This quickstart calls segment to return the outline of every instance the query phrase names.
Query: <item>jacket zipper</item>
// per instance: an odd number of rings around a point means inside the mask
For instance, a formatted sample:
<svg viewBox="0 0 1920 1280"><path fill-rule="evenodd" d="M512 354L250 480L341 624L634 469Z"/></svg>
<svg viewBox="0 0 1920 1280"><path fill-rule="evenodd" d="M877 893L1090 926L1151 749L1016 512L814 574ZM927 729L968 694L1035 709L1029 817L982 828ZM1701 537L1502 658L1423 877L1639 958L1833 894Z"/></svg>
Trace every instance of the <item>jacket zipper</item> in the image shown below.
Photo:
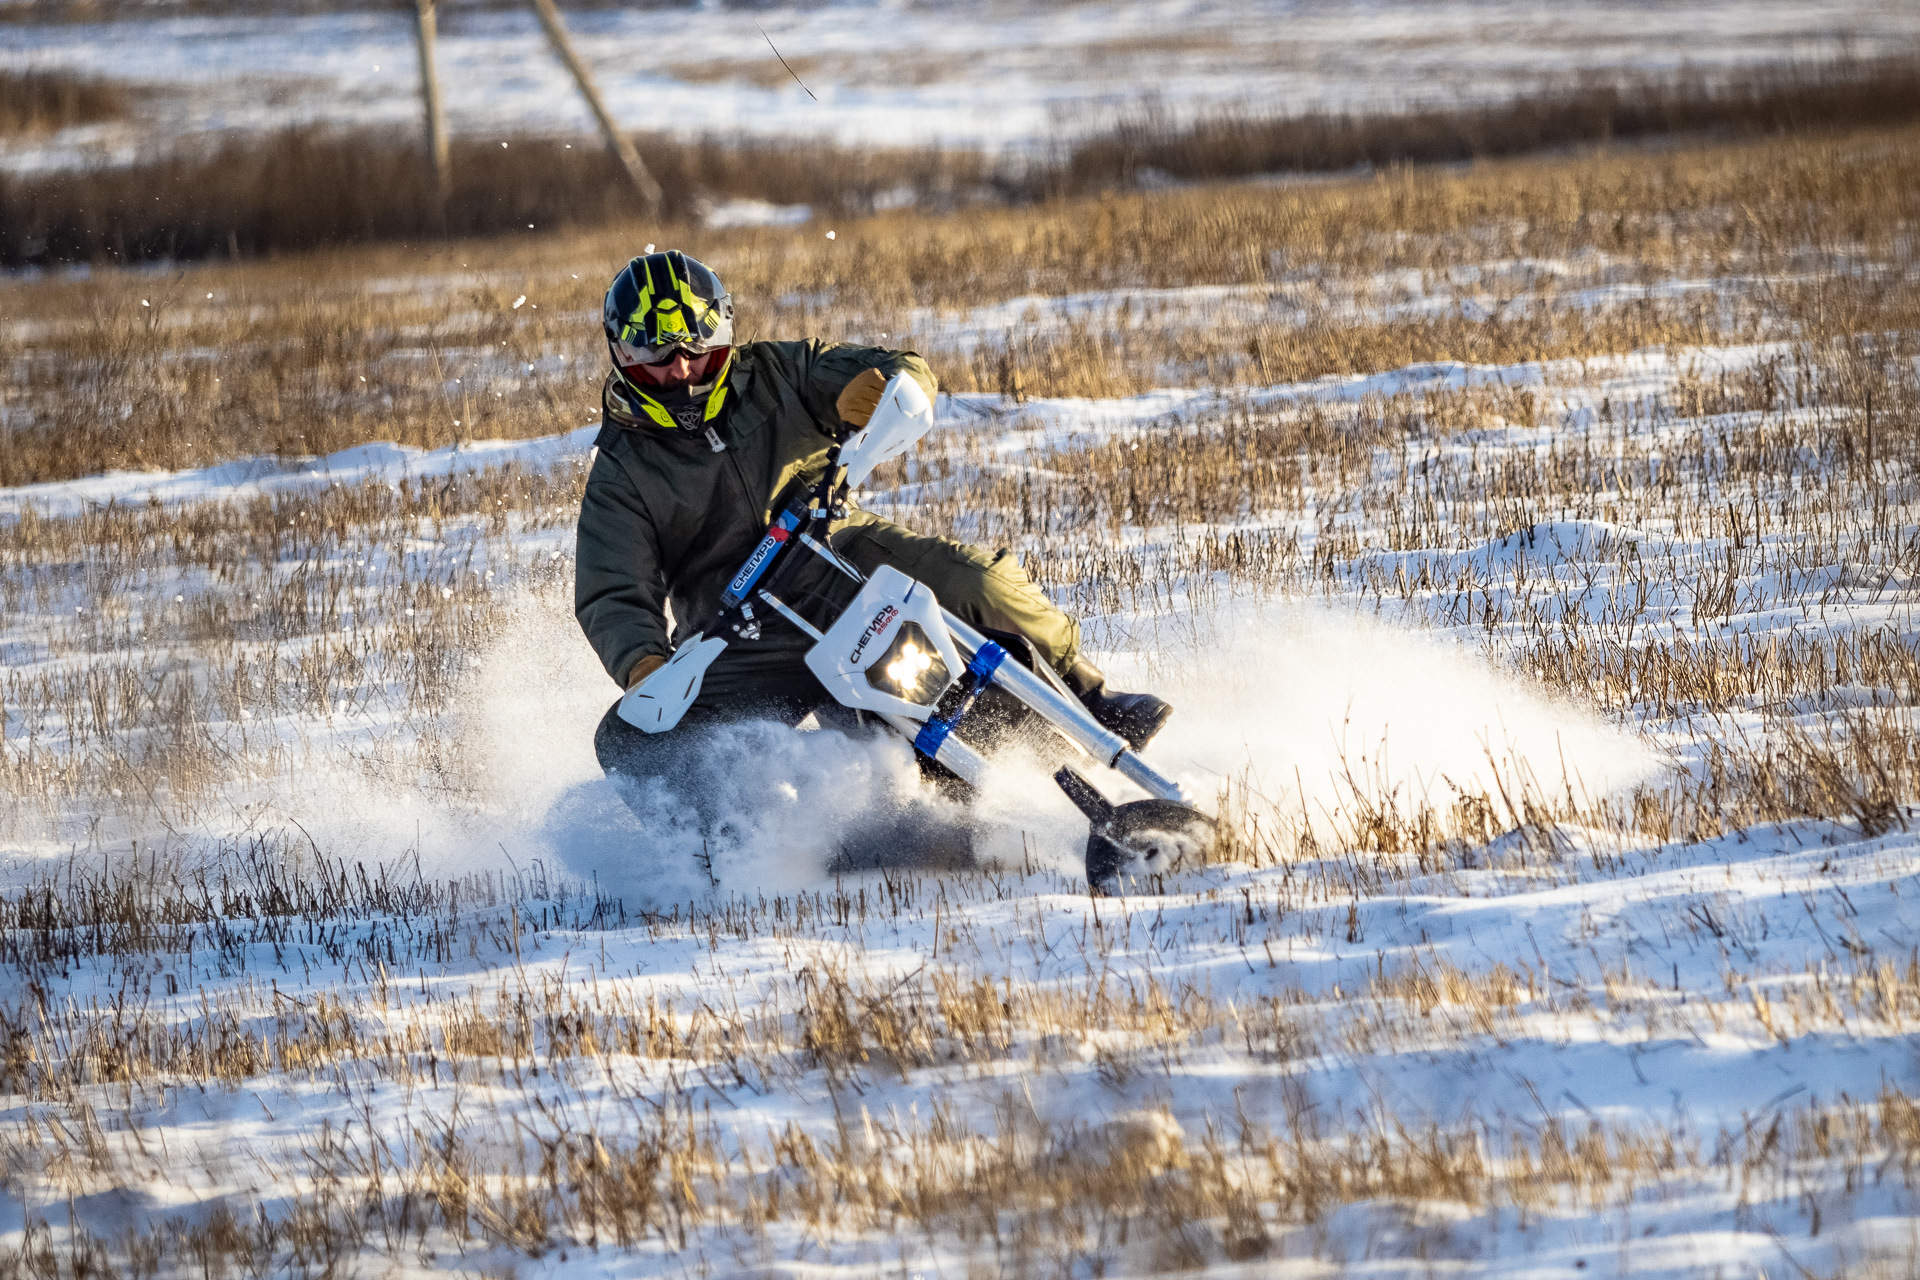
<svg viewBox="0 0 1920 1280"><path fill-rule="evenodd" d="M765 513L755 504L752 488L749 484L740 463L737 451L729 449L726 452L729 462L729 466L739 486L742 498L747 507L751 521L757 526L766 524Z"/></svg>
<svg viewBox="0 0 1920 1280"><path fill-rule="evenodd" d="M746 506L750 521L756 528L764 531L768 518L761 506L755 502L753 488L749 483L739 458L738 450L730 448L720 440L711 423L707 423L707 432L710 445L715 453L724 452L728 458L729 467L739 486L742 499ZM737 382L731 389L734 400L726 416L730 425L746 407L746 400Z"/></svg>

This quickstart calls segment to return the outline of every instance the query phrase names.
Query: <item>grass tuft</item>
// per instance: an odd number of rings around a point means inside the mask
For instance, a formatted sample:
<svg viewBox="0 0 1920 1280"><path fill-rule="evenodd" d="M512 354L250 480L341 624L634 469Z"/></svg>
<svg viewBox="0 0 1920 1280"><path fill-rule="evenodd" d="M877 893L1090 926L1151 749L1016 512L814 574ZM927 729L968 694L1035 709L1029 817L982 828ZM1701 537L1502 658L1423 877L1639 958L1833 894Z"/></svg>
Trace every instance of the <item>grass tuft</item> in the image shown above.
<svg viewBox="0 0 1920 1280"><path fill-rule="evenodd" d="M62 71L0 68L0 137L50 133L68 127L117 119L129 114L131 103L128 91L113 82Z"/></svg>

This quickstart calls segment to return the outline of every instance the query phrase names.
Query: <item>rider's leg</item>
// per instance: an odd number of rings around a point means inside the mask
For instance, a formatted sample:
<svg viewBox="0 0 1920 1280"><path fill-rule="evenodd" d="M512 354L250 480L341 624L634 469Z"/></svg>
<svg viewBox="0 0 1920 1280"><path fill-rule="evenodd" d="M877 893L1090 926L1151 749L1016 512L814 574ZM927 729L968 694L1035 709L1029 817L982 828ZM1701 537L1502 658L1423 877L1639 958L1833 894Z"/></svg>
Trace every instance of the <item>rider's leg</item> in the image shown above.
<svg viewBox="0 0 1920 1280"><path fill-rule="evenodd" d="M886 563L926 585L949 611L979 629L1018 633L1028 638L1103 726L1127 739L1136 749L1144 746L1171 716L1172 706L1152 695L1109 692L1101 672L1080 656L1080 625L1050 602L1009 550L989 551L949 539L920 534L861 512L856 521L835 533L834 548L864 572Z"/></svg>
<svg viewBox="0 0 1920 1280"><path fill-rule="evenodd" d="M1070 669L1079 654L1080 624L1059 610L1031 580L1015 556L1005 549L993 552L946 538L924 535L867 515L863 520L835 532L835 549L866 574L884 563L925 584L948 610L976 628L1018 633L1027 637L1057 672Z"/></svg>

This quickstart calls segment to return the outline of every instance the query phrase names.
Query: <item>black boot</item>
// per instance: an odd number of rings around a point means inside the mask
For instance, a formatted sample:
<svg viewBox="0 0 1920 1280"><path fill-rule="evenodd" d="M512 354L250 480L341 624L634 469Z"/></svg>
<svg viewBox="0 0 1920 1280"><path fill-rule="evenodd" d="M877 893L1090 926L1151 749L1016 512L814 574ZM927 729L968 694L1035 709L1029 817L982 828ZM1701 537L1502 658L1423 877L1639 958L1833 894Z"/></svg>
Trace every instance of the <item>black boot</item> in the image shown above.
<svg viewBox="0 0 1920 1280"><path fill-rule="evenodd" d="M1078 659L1072 667L1062 674L1063 681L1076 695L1100 725L1127 740L1135 751L1142 750L1170 718L1173 708L1169 703L1153 695L1109 692L1106 687L1104 675L1084 659Z"/></svg>

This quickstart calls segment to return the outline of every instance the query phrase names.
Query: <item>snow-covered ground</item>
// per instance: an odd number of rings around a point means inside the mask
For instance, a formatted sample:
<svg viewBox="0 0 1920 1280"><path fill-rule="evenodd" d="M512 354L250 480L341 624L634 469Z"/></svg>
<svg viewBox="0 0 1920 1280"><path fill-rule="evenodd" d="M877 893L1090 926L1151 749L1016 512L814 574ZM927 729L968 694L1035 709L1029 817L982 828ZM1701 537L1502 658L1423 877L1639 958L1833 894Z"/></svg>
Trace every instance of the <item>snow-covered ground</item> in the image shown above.
<svg viewBox="0 0 1920 1280"><path fill-rule="evenodd" d="M436 518L363 517L396 494L454 493L482 467L572 475L593 433L429 453L374 446L297 467L258 461L175 475L118 475L0 493L0 521L88 515L125 554L7 572L8 749L59 783L140 751L95 723L86 693L25 723L32 688L131 661L150 681L180 669L220 673L205 728L220 761L194 793L42 807L16 795L4 841L14 883L146 860L218 877L232 923L136 947L45 927L4 976L13 1083L0 1124L53 1126L84 1102L93 1128L27 1147L1 1233L37 1218L106 1236L174 1218L196 1231L223 1212L285 1251L299 1221L406 1274L926 1276L986 1268L1088 1277L1206 1266L1225 1274L1487 1275L1751 1276L1904 1266L1919 1248L1911 1134L1920 835L1908 810L1760 820L1729 780L1770 748L1784 780L1797 744L1868 722L1901 727L1915 689L1865 663L1869 642L1912 652L1911 491L1892 461L1857 502L1808 520L1803 504L1834 493L1847 414L1810 394L1758 409L1728 389L1789 378L1801 351L1774 343L1483 368L1454 362L1237 392L1173 390L1112 402L942 398L940 428L876 507L906 520L975 505L993 482L1023 496L962 531L1000 536L1032 519L1031 549L1119 682L1165 689L1180 711L1151 756L1241 816L1239 853L1121 899L1089 900L1074 879L1083 826L1051 785L1009 768L990 804L968 816L925 799L900 745L769 727L742 729L727 769L796 784L784 809L740 811L717 839L666 794L637 822L597 773L589 737L612 692L568 617L569 512L467 495ZM1261 441L1328 414L1357 432L1388 409L1482 394L1529 398L1539 422L1480 412L1471 427L1360 447L1357 472L1302 454L1298 497L1197 520L1154 516L1181 488L1156 468L1237 438L1249 501L1288 490L1255 478ZM1754 658L1824 644L1856 665L1773 694L1668 689L1649 664L1608 697L1559 695L1539 676L1561 640L1586 663L1734 645ZM831 877L826 860L905 809L974 825L993 875ZM196 538L271 537L254 566L139 531L201 512ZM224 640L261 617L255 598L315 613L293 639ZM378 866L466 886L461 901L364 888ZM248 905L293 882L337 904L280 915ZM1142 490L1110 509L1075 483L1106 465ZM1521 476L1573 476L1569 498L1511 495ZM1649 824L1683 811L1696 826L1661 836ZM1667 679L1739 668L1674 662ZM1412 838L1422 812L1454 834ZM619 896L620 914L562 883Z"/></svg>
<svg viewBox="0 0 1920 1280"><path fill-rule="evenodd" d="M1026 146L1102 124L1147 102L1172 114L1245 102L1264 109L1327 109L1490 98L1561 83L1576 73L1632 68L1652 71L1910 51L1920 34L1920 13L1884 0L1840 0L1814 5L1777 0L1709 0L1678 5L1597 0L1548 7L1511 0L1399 0L1385 5L1278 0L1165 4L1097 2L1042 6L974 1L965 3L593 8L568 17L615 115L635 129L812 136L868 143ZM187 136L310 122L413 124L419 116L412 25L404 11L269 17L165 16L104 23L7 24L0 65L61 67L164 87L139 121L74 128L50 138L10 140L0 151L0 166L17 170L126 159ZM589 131L593 123L528 10L508 9L443 18L439 65L452 127L459 132ZM778 63L768 39L798 72L805 88Z"/></svg>

